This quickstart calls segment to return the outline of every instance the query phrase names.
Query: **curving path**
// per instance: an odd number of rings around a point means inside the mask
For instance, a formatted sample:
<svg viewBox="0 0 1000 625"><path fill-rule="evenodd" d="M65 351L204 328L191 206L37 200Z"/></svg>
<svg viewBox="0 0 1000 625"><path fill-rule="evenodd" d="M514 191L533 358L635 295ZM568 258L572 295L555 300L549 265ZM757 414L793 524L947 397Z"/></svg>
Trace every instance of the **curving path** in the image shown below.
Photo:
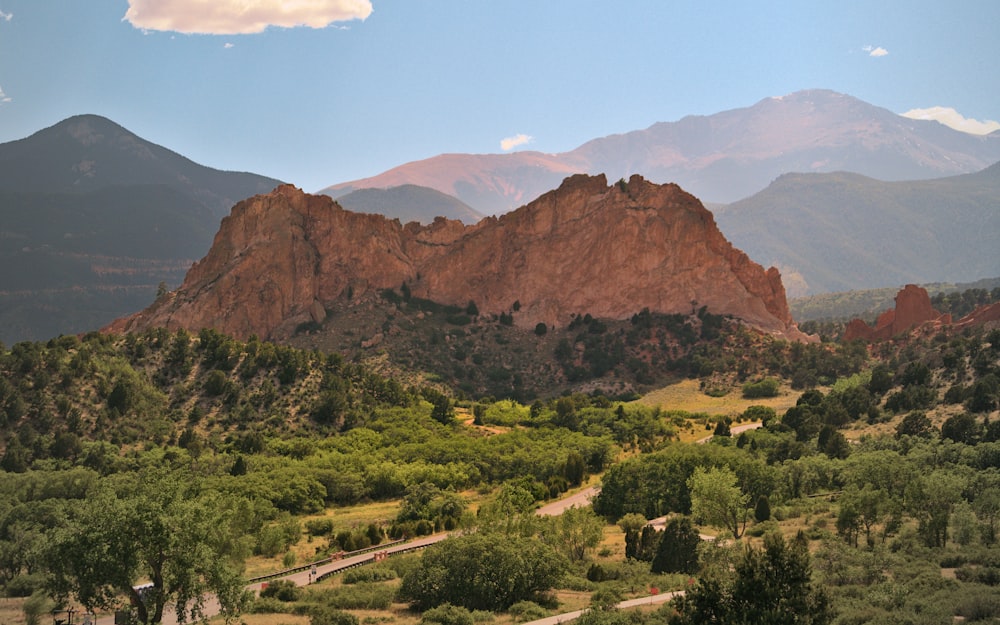
<svg viewBox="0 0 1000 625"><path fill-rule="evenodd" d="M307 568L287 574L248 584L245 588L256 594L269 583L280 579L291 581L299 586L304 586L345 570L376 561L377 554L391 555L421 549L448 538L449 533L440 533L404 542L391 544L383 549L374 549L361 554L337 560L331 560L315 566L315 578L311 569ZM570 496L545 505L537 509L536 513L543 516L556 516L573 507L589 505L591 500L599 491L599 487L594 486L585 489ZM209 596L206 601L205 610L206 614L213 616L219 613L221 607L214 596ZM172 606L168 605L164 610L162 625L178 625ZM98 618L95 625L114 625L114 615L105 615Z"/></svg>
<svg viewBox="0 0 1000 625"><path fill-rule="evenodd" d="M653 605L665 603L673 599L674 597L683 595L685 591L675 591L666 593L659 594L622 601L616 605L617 608L623 609L645 605ZM576 619L589 610L584 609L565 613L544 618L524 623L521 625L556 625Z"/></svg>

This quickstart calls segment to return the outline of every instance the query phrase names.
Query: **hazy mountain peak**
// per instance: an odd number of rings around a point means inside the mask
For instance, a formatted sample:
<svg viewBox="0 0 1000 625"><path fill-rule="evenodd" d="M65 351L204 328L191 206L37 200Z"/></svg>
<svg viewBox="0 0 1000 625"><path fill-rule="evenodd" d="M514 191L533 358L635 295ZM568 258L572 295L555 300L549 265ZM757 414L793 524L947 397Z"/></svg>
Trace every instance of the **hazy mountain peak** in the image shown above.
<svg viewBox="0 0 1000 625"><path fill-rule="evenodd" d="M674 122L658 122L644 129L594 139L571 151L552 155L530 152L502 154L448 154L402 165L370 178L333 185L323 191L336 196L337 190L419 184L453 195L482 213L503 213L556 186L563 177L573 173L606 174L609 179L627 178L634 172L659 183L674 182L708 202L731 202L757 193L782 173L851 171L885 181L923 179L975 172L1000 159L1000 133L976 137L933 122L909 119L845 94L825 89L810 89L763 99L750 106L708 115L691 115Z"/></svg>

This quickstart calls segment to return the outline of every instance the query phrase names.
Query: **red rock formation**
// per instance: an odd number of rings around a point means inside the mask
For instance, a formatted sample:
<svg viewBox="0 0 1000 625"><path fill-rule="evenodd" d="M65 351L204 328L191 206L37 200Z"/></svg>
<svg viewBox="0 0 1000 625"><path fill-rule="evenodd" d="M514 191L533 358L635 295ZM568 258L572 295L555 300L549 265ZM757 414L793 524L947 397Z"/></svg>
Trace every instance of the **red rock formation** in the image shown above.
<svg viewBox="0 0 1000 625"><path fill-rule="evenodd" d="M995 327L1000 327L1000 302L978 308L969 314L963 317L953 324L956 328L975 327L981 326L990 328Z"/></svg>
<svg viewBox="0 0 1000 625"><path fill-rule="evenodd" d="M655 185L637 176L609 187L604 176L577 175L566 179L560 188L511 213L467 227L458 222L439 219L428 227L344 210L326 196L310 196L289 185L239 203L223 222L208 255L191 269L182 286L141 313L114 323L109 329L124 332L154 326L197 328L211 327L231 335L281 338L304 320L322 321L325 304L344 297L349 290L356 300L407 283L413 295L448 304L464 305L472 299L483 314L509 311L516 300L522 305L514 319L523 326L568 324L574 314L588 313L597 318L625 318L644 308L663 313L690 313L693 306L739 318L755 328L804 340L792 321L777 269L764 270L726 240L701 202L675 185Z"/></svg>
<svg viewBox="0 0 1000 625"><path fill-rule="evenodd" d="M874 327L868 325L861 319L853 319L845 329L844 341L859 339L872 341L889 339L930 322L939 323L951 323L951 315L943 315L933 308L926 290L910 283L897 293L895 300L896 307L886 311L879 315Z"/></svg>

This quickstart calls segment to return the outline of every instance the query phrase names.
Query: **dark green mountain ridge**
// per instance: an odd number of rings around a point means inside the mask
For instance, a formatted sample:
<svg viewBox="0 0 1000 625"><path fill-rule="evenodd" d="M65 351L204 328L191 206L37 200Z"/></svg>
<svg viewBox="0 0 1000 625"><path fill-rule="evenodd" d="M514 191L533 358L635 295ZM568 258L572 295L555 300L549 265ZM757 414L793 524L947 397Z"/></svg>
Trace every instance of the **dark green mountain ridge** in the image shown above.
<svg viewBox="0 0 1000 625"><path fill-rule="evenodd" d="M89 331L150 303L160 283L179 284L190 265L207 251L221 219L240 199L271 190L281 181L247 173L225 172L201 166L171 151L144 140L106 119L92 114L73 117L24 139L0 145L0 340L7 343Z"/></svg>
<svg viewBox="0 0 1000 625"><path fill-rule="evenodd" d="M883 182L854 173L786 174L777 178L766 190L740 201L716 209L715 216L721 230L737 246L758 262L779 267L789 296L897 286L908 283L967 282L1000 275L1000 246L996 245L1000 228L1000 162L977 173L917 181Z"/></svg>

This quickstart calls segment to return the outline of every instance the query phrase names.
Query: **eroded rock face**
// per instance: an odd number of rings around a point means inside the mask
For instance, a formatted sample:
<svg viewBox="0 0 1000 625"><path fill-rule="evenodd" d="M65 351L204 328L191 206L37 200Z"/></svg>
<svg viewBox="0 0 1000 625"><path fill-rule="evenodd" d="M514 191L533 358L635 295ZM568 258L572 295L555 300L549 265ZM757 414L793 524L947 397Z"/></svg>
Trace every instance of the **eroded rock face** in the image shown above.
<svg viewBox="0 0 1000 625"><path fill-rule="evenodd" d="M951 315L943 315L933 308L926 290L916 285L908 284L895 296L895 308L883 312L877 319L874 327L870 326L860 319L853 319L845 329L844 341L859 339L870 341L884 340L897 336L914 328L932 322L936 324L951 324Z"/></svg>
<svg viewBox="0 0 1000 625"><path fill-rule="evenodd" d="M208 255L191 268L182 286L141 313L114 323L109 330L130 331L156 326L215 329L241 338L251 335L281 339L303 321L321 321L322 304L349 297L357 300L406 283L414 296L462 306L474 300L481 314L508 312L519 301L516 323L530 328L539 322L559 326L568 324L576 313L621 320L647 307L653 312L686 313L706 305L710 312L734 316L755 327L791 338L805 338L793 324L777 269L764 270L726 240L701 202L675 185L655 185L637 176L609 187L604 176L577 175L566 179L559 188L500 218L488 218L471 227L441 218L427 226L345 211L327 196L311 196L287 185L237 204L222 224Z"/></svg>

